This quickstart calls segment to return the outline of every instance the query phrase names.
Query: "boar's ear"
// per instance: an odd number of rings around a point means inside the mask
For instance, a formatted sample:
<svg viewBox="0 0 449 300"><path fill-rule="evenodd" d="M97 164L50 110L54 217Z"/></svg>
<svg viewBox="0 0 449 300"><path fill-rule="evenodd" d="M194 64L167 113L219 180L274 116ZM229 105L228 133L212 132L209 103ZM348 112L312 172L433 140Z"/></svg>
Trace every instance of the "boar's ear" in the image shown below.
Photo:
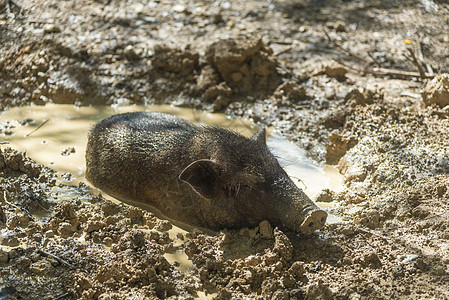
<svg viewBox="0 0 449 300"><path fill-rule="evenodd" d="M192 163L183 170L179 176L179 179L189 184L193 189L196 192L201 196L207 199L213 198L216 194L217 180L219 173L219 168L217 164L210 160L205 159L201 160L198 160Z"/></svg>
<svg viewBox="0 0 449 300"><path fill-rule="evenodd" d="M261 128L260 130L251 137L251 140L253 140L263 145L266 145L266 132L265 128Z"/></svg>

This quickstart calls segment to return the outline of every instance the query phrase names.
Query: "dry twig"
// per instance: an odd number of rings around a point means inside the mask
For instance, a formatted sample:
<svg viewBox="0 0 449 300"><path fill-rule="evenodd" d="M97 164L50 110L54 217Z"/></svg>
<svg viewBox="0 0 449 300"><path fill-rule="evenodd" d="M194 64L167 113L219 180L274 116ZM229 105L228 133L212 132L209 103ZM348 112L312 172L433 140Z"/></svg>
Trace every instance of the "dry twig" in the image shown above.
<svg viewBox="0 0 449 300"><path fill-rule="evenodd" d="M27 209L20 207L12 203L7 200L7 194L5 190L3 193L3 199L6 204L16 209L17 210L25 212L28 216L30 220L34 221L34 217L31 214Z"/></svg>
<svg viewBox="0 0 449 300"><path fill-rule="evenodd" d="M339 60L334 58L334 61L354 71L363 75L368 73L377 76L386 76L403 79L418 78L424 79L429 78L433 78L434 76L433 72L428 74L425 73L421 68L420 72L411 72L393 69L381 68L379 64L369 52L368 55L373 61L370 61L361 56L356 54L342 46L335 40L330 37L326 30L322 30L331 44L338 49L342 51L348 56L352 57L358 60L366 63L366 67L363 69L354 67L347 64ZM377 65L377 68L370 68L374 65ZM417 61L416 56L415 59Z"/></svg>
<svg viewBox="0 0 449 300"><path fill-rule="evenodd" d="M48 256L54 259L63 264L64 264L70 268L73 268L73 265L69 263L63 259L53 254L48 252L41 249L38 249L39 253L40 253L45 256Z"/></svg>
<svg viewBox="0 0 449 300"><path fill-rule="evenodd" d="M426 76L421 64L416 57L415 53L411 47L408 47L406 48L410 55L405 57L412 62L417 68L421 78L423 81L426 77Z"/></svg>
<svg viewBox="0 0 449 300"><path fill-rule="evenodd" d="M421 75L417 72L411 72L399 70L383 68L379 68L364 70L351 66L337 59L333 60L346 67L359 73L364 74L366 73L371 74L375 76L386 76L403 79L417 78L421 78ZM424 76L429 79L435 77L432 75L425 74Z"/></svg>
<svg viewBox="0 0 449 300"><path fill-rule="evenodd" d="M48 119L45 119L39 126L29 133L24 136L27 137L28 137L39 129L49 121Z"/></svg>

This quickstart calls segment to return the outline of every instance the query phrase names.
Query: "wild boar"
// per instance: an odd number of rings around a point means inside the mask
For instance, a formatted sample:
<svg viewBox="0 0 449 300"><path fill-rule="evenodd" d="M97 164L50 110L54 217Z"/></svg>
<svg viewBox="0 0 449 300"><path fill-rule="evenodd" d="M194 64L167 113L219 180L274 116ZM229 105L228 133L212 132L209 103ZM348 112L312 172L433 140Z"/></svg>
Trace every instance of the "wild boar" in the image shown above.
<svg viewBox="0 0 449 300"><path fill-rule="evenodd" d="M169 218L191 225L217 230L225 228L238 228L256 225L267 219L272 225L293 230L308 235L324 226L328 214L319 209L289 177L269 150L266 144L264 128L251 138L247 138L235 132L221 128L197 125L179 117L162 113L136 112L115 115L97 123L89 133L86 154L86 177L92 184L118 199L142 202L151 205Z"/></svg>

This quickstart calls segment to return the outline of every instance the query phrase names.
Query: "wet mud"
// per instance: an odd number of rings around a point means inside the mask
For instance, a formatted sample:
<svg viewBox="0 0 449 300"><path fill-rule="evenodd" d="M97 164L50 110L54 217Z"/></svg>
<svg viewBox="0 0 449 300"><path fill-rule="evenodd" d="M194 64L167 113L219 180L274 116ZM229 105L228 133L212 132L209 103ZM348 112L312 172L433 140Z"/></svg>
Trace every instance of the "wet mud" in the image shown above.
<svg viewBox="0 0 449 300"><path fill-rule="evenodd" d="M0 121L0 298L5 299L205 299L449 299L449 136L447 34L449 27L446 17L449 7L441 1L400 1L394 4L380 1L249 1L243 2L101 1L57 2L52 0L36 2L0 1L0 105L2 117L23 105L35 105L34 115ZM82 179L84 150L68 138L75 131L77 136L89 128L72 125L50 134L52 117L40 117L39 109L51 111L52 103L65 104L80 112L85 109L97 118L133 104L146 105L164 104L222 112L235 119L249 119L257 125L274 128L279 136L304 150L306 165L315 167L319 175L309 175L301 168L292 175L311 197L335 216L335 220L308 237L275 228L265 221L254 228L213 232L181 226L143 207L113 200L93 189ZM342 182L334 186L329 178L321 177L325 163L337 169ZM283 152L285 144L276 155L292 170L304 161ZM34 149L22 147L13 138L26 135L41 139ZM327 181L314 189L309 181ZM70 114L75 121L83 114Z"/></svg>

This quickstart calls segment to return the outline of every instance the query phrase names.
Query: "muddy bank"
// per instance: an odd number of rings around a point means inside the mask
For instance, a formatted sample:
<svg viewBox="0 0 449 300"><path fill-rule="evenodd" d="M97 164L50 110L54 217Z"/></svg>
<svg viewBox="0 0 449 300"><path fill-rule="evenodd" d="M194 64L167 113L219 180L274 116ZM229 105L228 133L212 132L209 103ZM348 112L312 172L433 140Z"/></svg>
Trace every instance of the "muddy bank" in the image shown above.
<svg viewBox="0 0 449 300"><path fill-rule="evenodd" d="M448 298L449 282L448 192L449 178L447 75L434 75L448 73L447 46L448 41L447 4L435 1L401 1L392 4L375 1L282 1L210 2L204 3L160 1L103 1L57 2L50 0L36 4L23 1L0 1L0 109L26 104L67 103L78 105L100 104L115 105L166 103L223 112L230 116L251 119L260 125L273 126L284 136L302 147L317 162L335 164L346 179L343 191L326 190L317 197L346 223L331 224L308 238L281 231L263 223L254 228L214 233L191 229L178 235L170 233L171 224L140 208L114 203L88 191L84 185L74 186L63 184L63 176L13 150L6 150L8 137L14 130L9 123L1 123L0 192L0 295L11 298L120 299L124 297L153 298L215 298L333 299ZM178 254L184 251L191 262L186 271L179 271L180 262L166 260L166 254Z"/></svg>

